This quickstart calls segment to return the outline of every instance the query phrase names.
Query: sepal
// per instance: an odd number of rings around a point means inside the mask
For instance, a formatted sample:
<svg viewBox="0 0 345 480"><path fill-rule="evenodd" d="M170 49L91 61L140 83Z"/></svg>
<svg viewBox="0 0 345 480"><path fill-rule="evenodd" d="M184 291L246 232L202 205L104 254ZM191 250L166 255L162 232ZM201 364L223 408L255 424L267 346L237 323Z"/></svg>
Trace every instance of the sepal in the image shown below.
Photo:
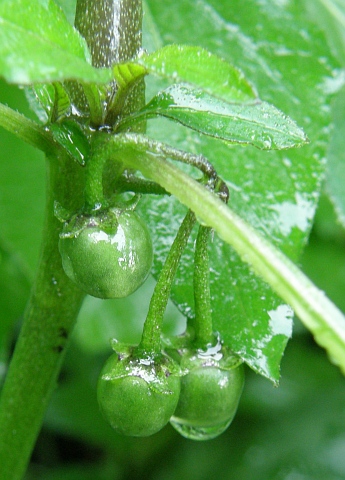
<svg viewBox="0 0 345 480"><path fill-rule="evenodd" d="M103 380L111 381L129 376L139 377L147 383L152 391L167 395L174 393L169 388L167 378L172 375L180 377L187 373L172 359L165 353L154 354L142 351L139 347L120 343L115 339L111 342L113 348L118 356L118 361L113 367L112 371L107 373L102 376Z"/></svg>

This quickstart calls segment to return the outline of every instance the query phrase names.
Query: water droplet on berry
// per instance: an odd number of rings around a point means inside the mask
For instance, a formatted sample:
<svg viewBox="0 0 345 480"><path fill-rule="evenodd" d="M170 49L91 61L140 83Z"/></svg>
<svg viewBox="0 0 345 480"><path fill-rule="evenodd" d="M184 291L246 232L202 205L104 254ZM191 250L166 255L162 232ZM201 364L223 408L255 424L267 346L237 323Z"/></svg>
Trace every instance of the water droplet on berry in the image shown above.
<svg viewBox="0 0 345 480"><path fill-rule="evenodd" d="M204 441L212 439L217 437L223 433L229 426L232 420L232 418L226 421L216 425L204 427L200 426L194 426L183 422L183 420L179 418L173 416L170 420L171 424L179 434L188 439L200 441Z"/></svg>

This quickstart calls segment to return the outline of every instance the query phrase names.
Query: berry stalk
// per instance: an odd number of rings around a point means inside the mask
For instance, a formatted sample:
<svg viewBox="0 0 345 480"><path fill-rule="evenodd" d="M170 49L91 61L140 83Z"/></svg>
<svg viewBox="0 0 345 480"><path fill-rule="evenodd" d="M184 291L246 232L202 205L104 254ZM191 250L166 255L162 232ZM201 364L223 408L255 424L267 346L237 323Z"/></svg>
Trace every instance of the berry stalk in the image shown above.
<svg viewBox="0 0 345 480"><path fill-rule="evenodd" d="M194 342L197 347L204 348L214 340L213 335L212 318L210 292L209 275L209 265L208 244L212 230L208 227L200 225L198 232L195 249L193 285L194 289L195 318L190 320L190 324L187 324L187 328L191 326L194 331Z"/></svg>
<svg viewBox="0 0 345 480"><path fill-rule="evenodd" d="M141 341L137 350L147 353L159 354L161 350L161 328L165 311L170 295L172 285L182 253L186 246L193 227L195 223L195 216L193 212L189 210L179 229L160 274L151 299L147 316L144 325Z"/></svg>

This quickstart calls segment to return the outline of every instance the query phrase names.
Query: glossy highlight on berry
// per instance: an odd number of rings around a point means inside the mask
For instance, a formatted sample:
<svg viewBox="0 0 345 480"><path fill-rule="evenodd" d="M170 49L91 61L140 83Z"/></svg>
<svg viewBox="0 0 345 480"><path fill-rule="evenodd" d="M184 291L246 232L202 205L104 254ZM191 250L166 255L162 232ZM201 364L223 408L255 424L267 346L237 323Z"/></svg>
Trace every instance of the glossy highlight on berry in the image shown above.
<svg viewBox="0 0 345 480"><path fill-rule="evenodd" d="M189 348L182 349L178 352L180 356L180 364L183 370L189 372L181 378L181 390L178 404L174 413L170 420L171 425L184 437L195 440L209 440L218 436L226 430L231 423L236 413L244 384L244 368L240 359L227 351L220 342L206 350Z"/></svg>
<svg viewBox="0 0 345 480"><path fill-rule="evenodd" d="M119 213L108 212L102 216L84 217L80 220L74 220L74 225L67 224L61 236L59 243L59 249L61 254L63 267L67 276L80 288L90 295L100 298L120 298L128 296L139 288L146 279L151 269L153 254L151 238L147 226L136 213L130 210L126 210Z"/></svg>
<svg viewBox="0 0 345 480"><path fill-rule="evenodd" d="M242 392L244 380L243 366L241 365L234 369L229 371L222 370L216 367L200 367L191 372L181 379L181 391L179 403L174 414L170 420L171 425L183 436L189 439L198 440L209 440L215 438L224 432L230 425L236 413L240 397Z"/></svg>
<svg viewBox="0 0 345 480"><path fill-rule="evenodd" d="M97 392L100 409L104 417L117 433L128 436L143 437L155 434L165 426L174 412L179 398L180 388L180 376L174 373L174 366L170 359L162 358L158 360L153 359L124 356L114 353L106 362L99 376Z"/></svg>

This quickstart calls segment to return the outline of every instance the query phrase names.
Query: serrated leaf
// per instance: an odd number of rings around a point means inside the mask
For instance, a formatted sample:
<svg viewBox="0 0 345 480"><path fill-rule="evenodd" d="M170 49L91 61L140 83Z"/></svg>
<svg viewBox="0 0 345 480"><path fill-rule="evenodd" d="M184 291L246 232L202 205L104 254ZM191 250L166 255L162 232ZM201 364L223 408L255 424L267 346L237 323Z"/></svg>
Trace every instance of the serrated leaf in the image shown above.
<svg viewBox="0 0 345 480"><path fill-rule="evenodd" d="M68 115L71 106L71 102L68 93L60 82L54 82L53 87L54 87L55 95L54 108L51 115L50 120L53 122L58 121L62 118Z"/></svg>
<svg viewBox="0 0 345 480"><path fill-rule="evenodd" d="M73 27L69 24L62 11L52 0L43 1L35 0L3 0L0 4L0 73L8 82L24 85L35 83L69 79L75 79L87 82L105 83L111 80L111 70L92 68L90 56L85 41Z"/></svg>
<svg viewBox="0 0 345 480"><path fill-rule="evenodd" d="M203 134L232 143L249 144L261 149L284 149L305 144L307 139L303 131L297 126L295 122L267 102L256 101L251 103L239 104L230 104L207 94L201 90L197 90L185 84L178 84L167 88L152 99L141 111L136 114L140 119L141 114L148 118L154 116L162 116L177 121L186 126Z"/></svg>
<svg viewBox="0 0 345 480"><path fill-rule="evenodd" d="M115 156L119 146L118 142L123 144L122 156L126 158L127 165L140 170L145 176L158 183L192 210L202 223L214 229L221 239L233 247L243 262L252 267L253 271L267 282L278 295L293 307L304 324L313 334L317 343L326 349L331 360L345 373L345 316L304 274L291 260L239 216L213 193L180 169L159 157L155 151L151 152L151 146L143 156L143 149L148 145L135 136L139 143L129 136L118 136L113 144ZM257 345L255 337L248 337L259 347L254 359L258 360L270 342L270 351L276 342L279 348L279 336L286 340L289 330L287 321L289 316L286 307L267 312L270 318L268 334ZM260 361L260 365L263 375L267 368L267 361ZM241 355L249 355L246 347ZM213 317L215 321L215 313L212 308ZM236 342L234 334L231 341ZM240 333L246 330L244 325ZM251 327L257 326L256 321ZM274 357L271 350L271 359Z"/></svg>
<svg viewBox="0 0 345 480"><path fill-rule="evenodd" d="M129 95L131 95L135 86L148 74L147 70L141 65L130 62L128 63L120 64L113 66L113 73L117 86L116 93L112 99L111 103L108 108L108 116L107 120L110 124L114 123L116 117L122 114L124 106Z"/></svg>
<svg viewBox="0 0 345 480"><path fill-rule="evenodd" d="M304 127L311 143L301 149L265 152L249 147L229 147L206 136L186 135L186 130L164 120L149 123L149 135L187 150L206 155L229 185L231 207L292 259L296 260L306 242L312 222L324 167L322 160L325 156L329 122L329 97L327 87L334 79L335 65L323 36L310 21L300 2L279 2L248 0L234 0L230 10L227 3L220 0L191 2L187 0L159 2L149 0L145 3L150 9L148 17L155 22L154 39L160 34L162 43L198 44L236 65L257 88L261 98L278 107ZM215 236L211 249L211 276L212 304L215 326L221 333L225 341L234 351L239 353L254 370L276 382L279 377L279 364L291 330L291 316L286 306L263 281L254 276L233 250ZM170 200L145 197L142 201L142 213L151 227L155 248L155 274L159 271L183 213L183 208ZM191 244L184 257L172 293L173 299L184 314L193 316L192 267L193 244ZM145 48L152 50L149 44Z"/></svg>
<svg viewBox="0 0 345 480"><path fill-rule="evenodd" d="M51 118L55 100L55 90L53 84L46 83L44 84L38 84L30 86L25 87L25 94L29 104L31 108L35 113L40 121L43 123L47 123L50 118Z"/></svg>
<svg viewBox="0 0 345 480"><path fill-rule="evenodd" d="M138 59L139 63L145 66L150 73L166 79L172 80L175 83L187 83L210 94L230 103L236 103L251 102L256 99L257 95L253 87L246 79L241 71L221 58L200 47L185 45L168 45L150 54L143 55Z"/></svg>
<svg viewBox="0 0 345 480"><path fill-rule="evenodd" d="M114 66L113 69L114 78L118 87L122 89L133 85L141 79L147 74L147 70L142 66L135 63L126 63L124 64L119 64Z"/></svg>
<svg viewBox="0 0 345 480"><path fill-rule="evenodd" d="M71 102L69 97L65 89L62 84L58 82L53 82L55 83L36 84L25 88L26 96L32 109L43 123L52 122L57 121L68 114Z"/></svg>

